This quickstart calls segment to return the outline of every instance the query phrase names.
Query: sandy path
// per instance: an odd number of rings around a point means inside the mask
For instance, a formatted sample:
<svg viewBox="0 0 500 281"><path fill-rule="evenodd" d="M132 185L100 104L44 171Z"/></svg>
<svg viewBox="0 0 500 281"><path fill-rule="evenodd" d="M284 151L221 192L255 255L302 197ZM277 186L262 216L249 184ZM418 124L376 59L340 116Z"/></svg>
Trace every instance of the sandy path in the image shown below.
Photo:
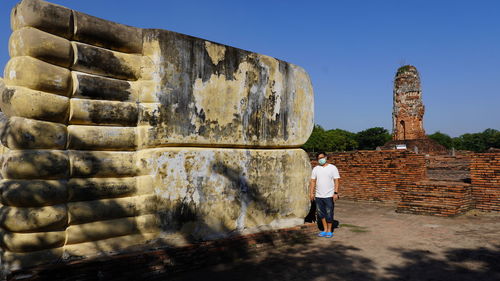
<svg viewBox="0 0 500 281"><path fill-rule="evenodd" d="M372 203L338 201L335 219L339 221L341 227L336 230L334 239L314 238L297 245L284 247L259 254L246 259L204 268L172 276L168 280L369 280L391 281L396 280L500 280L500 213L481 213L474 211L466 215L454 218L445 218L394 213L394 206Z"/></svg>

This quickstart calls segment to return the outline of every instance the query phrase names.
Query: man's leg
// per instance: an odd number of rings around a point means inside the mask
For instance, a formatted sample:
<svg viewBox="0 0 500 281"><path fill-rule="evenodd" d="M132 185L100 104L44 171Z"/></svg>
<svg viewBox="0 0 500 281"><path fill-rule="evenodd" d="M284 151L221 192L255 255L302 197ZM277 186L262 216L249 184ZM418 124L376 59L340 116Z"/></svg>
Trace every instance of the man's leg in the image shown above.
<svg viewBox="0 0 500 281"><path fill-rule="evenodd" d="M318 219L320 219L322 223L323 227L323 231L321 232L320 232L319 236L323 236L327 231L327 222L325 218L326 214L326 208L324 198L320 198L316 197L315 202L316 202L317 212Z"/></svg>
<svg viewBox="0 0 500 281"><path fill-rule="evenodd" d="M328 224L325 218L322 218L321 221L322 221L323 229L326 233L327 232L329 231L328 228Z"/></svg>
<svg viewBox="0 0 500 281"><path fill-rule="evenodd" d="M325 221L327 226L326 231L331 234L333 231L333 203L333 198L325 198L325 210L326 208L325 215Z"/></svg>

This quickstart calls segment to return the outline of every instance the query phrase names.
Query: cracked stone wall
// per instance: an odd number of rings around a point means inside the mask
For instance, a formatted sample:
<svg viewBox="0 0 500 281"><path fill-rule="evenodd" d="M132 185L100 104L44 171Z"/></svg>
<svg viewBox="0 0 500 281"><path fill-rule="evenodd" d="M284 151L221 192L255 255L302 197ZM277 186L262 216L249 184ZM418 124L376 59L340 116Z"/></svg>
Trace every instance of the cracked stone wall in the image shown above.
<svg viewBox="0 0 500 281"><path fill-rule="evenodd" d="M415 66L407 65L399 68L396 74L394 82L393 103L393 140L401 140L424 139L426 137L423 125L423 117L425 110L422 100L422 92L419 74Z"/></svg>
<svg viewBox="0 0 500 281"><path fill-rule="evenodd" d="M0 80L0 107L5 116L2 128L1 205L0 217L2 261L5 271L58 261L89 257L106 253L173 245L173 236L189 241L225 237L235 233L254 232L263 229L287 227L302 223L308 207L307 184L310 171L309 158L300 147L309 137L313 127L313 90L307 73L301 67L266 56L165 30L135 28L107 21L60 6L37 0L23 0L13 10L11 16L12 35L9 42L10 59Z"/></svg>

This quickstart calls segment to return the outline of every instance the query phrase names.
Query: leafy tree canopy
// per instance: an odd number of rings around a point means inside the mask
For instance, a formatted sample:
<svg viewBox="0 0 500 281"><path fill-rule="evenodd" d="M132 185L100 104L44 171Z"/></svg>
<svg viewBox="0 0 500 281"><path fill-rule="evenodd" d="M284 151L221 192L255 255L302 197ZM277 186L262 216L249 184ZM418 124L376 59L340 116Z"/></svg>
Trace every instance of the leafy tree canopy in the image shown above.
<svg viewBox="0 0 500 281"><path fill-rule="evenodd" d="M330 152L360 150L372 150L379 146L381 146L391 139L391 135L387 129L380 127L371 128L355 133L340 129L336 129L326 130L319 125L315 125L312 134L303 147L307 151L326 151ZM467 133L457 137L453 138L446 134L439 131L427 136L449 149L454 148L460 150L466 150L478 152L483 152L491 148L500 148L500 131L491 128L479 133Z"/></svg>

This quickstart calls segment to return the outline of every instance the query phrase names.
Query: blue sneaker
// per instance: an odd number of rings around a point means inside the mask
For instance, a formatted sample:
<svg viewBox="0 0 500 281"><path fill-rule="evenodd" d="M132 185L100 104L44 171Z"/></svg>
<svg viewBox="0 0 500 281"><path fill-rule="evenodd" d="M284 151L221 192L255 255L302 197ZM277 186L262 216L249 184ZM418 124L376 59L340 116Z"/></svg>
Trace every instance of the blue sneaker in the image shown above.
<svg viewBox="0 0 500 281"><path fill-rule="evenodd" d="M316 236L321 237L326 237L324 236L328 233L324 231L323 231L321 232Z"/></svg>
<svg viewBox="0 0 500 281"><path fill-rule="evenodd" d="M333 237L333 233L331 232L326 232L323 236L323 237L328 238L332 238Z"/></svg>

